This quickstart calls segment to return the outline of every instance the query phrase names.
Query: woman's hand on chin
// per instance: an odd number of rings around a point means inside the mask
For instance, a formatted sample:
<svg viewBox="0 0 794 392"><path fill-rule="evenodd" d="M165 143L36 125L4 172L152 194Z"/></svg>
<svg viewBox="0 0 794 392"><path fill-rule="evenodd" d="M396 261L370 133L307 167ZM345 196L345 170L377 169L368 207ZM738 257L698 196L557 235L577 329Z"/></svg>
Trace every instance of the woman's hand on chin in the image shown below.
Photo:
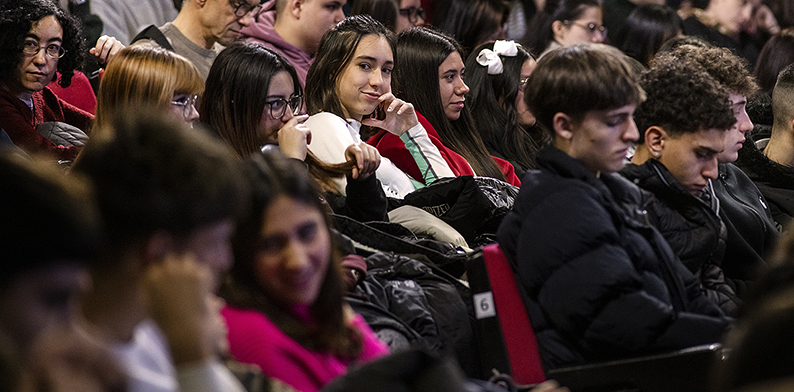
<svg viewBox="0 0 794 392"><path fill-rule="evenodd" d="M380 103L379 107L385 115L384 119L379 119L374 115L363 119L362 124L383 129L395 135L400 136L407 131L419 123L413 105L395 97L392 93L386 93L379 98Z"/></svg>
<svg viewBox="0 0 794 392"><path fill-rule="evenodd" d="M278 140L279 148L284 156L301 160L305 160L308 148L307 146L311 141L311 130L303 123L308 119L308 115L301 115L292 118L278 130Z"/></svg>
<svg viewBox="0 0 794 392"><path fill-rule="evenodd" d="M351 177L354 179L364 180L374 173L379 166L381 161L381 156L376 148L365 143L361 141L361 143L352 144L346 148L345 153L346 160L354 160L357 164L352 168Z"/></svg>

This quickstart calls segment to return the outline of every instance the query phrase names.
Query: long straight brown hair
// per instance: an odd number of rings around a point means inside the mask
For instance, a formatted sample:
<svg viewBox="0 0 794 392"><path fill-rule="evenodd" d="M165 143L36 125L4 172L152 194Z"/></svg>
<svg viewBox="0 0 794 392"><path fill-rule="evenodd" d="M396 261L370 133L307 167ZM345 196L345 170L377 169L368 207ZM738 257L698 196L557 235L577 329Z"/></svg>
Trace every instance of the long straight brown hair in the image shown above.
<svg viewBox="0 0 794 392"><path fill-rule="evenodd" d="M253 267L256 259L257 245L264 222L267 209L279 196L286 196L308 208L320 211L330 226L330 219L318 191L298 162L284 158L280 153L268 151L263 154L253 154L248 163L247 173L253 190L249 212L238 227L233 242L235 262L221 288L221 296L232 306L256 310L262 312L286 334L308 349L353 358L362 351L362 337L358 330L345 324L343 307L344 301L343 283L340 270L341 255L332 241L332 252L328 255L330 262L319 293L314 303L309 307L312 320L315 325L311 326L299 320L290 310L286 304L281 304L268 296L256 279Z"/></svg>

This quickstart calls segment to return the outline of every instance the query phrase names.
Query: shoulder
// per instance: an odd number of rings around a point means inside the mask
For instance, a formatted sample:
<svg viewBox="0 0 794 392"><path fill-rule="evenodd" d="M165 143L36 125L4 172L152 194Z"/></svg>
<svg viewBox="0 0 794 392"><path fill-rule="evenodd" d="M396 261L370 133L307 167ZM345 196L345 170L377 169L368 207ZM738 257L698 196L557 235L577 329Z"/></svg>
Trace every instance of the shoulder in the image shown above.
<svg viewBox="0 0 794 392"><path fill-rule="evenodd" d="M275 325L261 312L249 309L245 309L228 306L221 310L222 315L230 327L237 324L244 326L252 327L259 326L263 327L272 326L275 328Z"/></svg>

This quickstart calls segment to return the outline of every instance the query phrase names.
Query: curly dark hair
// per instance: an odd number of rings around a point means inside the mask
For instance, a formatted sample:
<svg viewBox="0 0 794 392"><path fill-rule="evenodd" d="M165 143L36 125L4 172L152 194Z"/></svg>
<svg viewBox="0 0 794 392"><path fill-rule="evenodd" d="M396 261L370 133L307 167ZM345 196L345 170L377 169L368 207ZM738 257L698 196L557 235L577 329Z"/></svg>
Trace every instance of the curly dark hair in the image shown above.
<svg viewBox="0 0 794 392"><path fill-rule="evenodd" d="M701 67L694 63L670 61L666 63L658 64L641 76L640 83L646 93L646 101L639 105L634 114L634 118L640 134L639 143L643 143L645 130L652 126L659 126L673 137L686 133L694 133L702 130L711 129L728 130L736 121L732 108L728 90L712 77Z"/></svg>
<svg viewBox="0 0 794 392"><path fill-rule="evenodd" d="M22 45L27 35L34 23L48 16L55 16L63 30L63 38L62 47L67 51L65 55L59 59L57 69L61 75L60 86L69 87L74 71L82 68L86 53L86 45L83 38L82 27L79 21L66 13L54 2L50 0L1 0L0 5L0 54L0 74L3 82L9 82L8 78L15 77L15 70L22 59Z"/></svg>
<svg viewBox="0 0 794 392"><path fill-rule="evenodd" d="M748 97L756 93L760 89L755 79L750 73L748 62L728 49L716 47L698 47L691 45L683 45L663 54L659 54L655 60L651 62L651 66L677 60L681 61L685 60L694 62L698 64L715 79L732 93L736 93Z"/></svg>

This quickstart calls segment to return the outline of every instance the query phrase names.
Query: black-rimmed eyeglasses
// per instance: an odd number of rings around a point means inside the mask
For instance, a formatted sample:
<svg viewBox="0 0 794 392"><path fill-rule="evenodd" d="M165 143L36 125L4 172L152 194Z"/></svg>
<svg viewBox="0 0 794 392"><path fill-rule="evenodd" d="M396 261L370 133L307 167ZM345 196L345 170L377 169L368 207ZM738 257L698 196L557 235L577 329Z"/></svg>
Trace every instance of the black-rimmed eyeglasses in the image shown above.
<svg viewBox="0 0 794 392"><path fill-rule="evenodd" d="M266 107L269 107L270 116L274 119L279 119L283 117L288 106L290 108L293 115L298 115L302 109L303 103L303 95L298 95L296 96L292 96L289 100L282 98L271 100L265 102Z"/></svg>
<svg viewBox="0 0 794 392"><path fill-rule="evenodd" d="M413 24L417 23L419 17L425 20L425 11L423 8L409 7L411 8L400 9L399 12L400 15L407 18Z"/></svg>
<svg viewBox="0 0 794 392"><path fill-rule="evenodd" d="M232 2L231 5L235 9L234 13L237 18L241 18L249 13L253 13L254 15L258 14L262 4L258 3L256 5L252 5L246 1L242 1L240 2Z"/></svg>
<svg viewBox="0 0 794 392"><path fill-rule="evenodd" d="M32 40L27 40L23 42L22 49L24 55L29 56L34 56L44 49L47 56L54 59L62 58L66 54L67 50L61 46L57 44L50 44L43 47L39 45L38 41Z"/></svg>

